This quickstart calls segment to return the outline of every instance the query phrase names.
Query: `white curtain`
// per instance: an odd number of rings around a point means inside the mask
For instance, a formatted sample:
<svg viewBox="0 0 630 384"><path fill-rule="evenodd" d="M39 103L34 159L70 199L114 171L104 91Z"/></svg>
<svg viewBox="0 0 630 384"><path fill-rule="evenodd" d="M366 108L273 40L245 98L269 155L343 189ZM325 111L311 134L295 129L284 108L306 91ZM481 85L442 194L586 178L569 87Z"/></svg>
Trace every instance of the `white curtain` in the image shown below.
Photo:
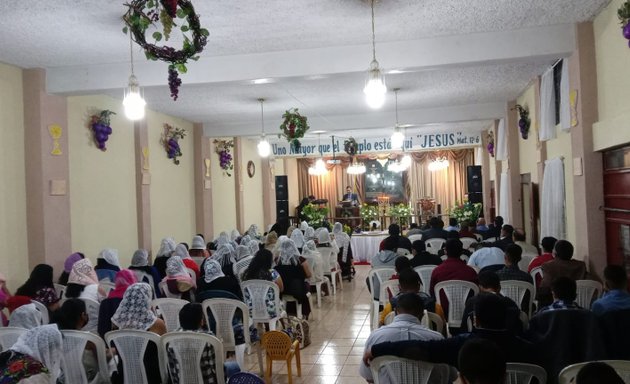
<svg viewBox="0 0 630 384"><path fill-rule="evenodd" d="M500 174L500 182L499 186L500 190L499 199L499 215L503 217L505 224L511 224L511 218L509 214L510 200L510 184L509 175L506 171Z"/></svg>
<svg viewBox="0 0 630 384"><path fill-rule="evenodd" d="M566 235L565 208L565 197L564 170L562 158L556 158L545 161L545 165L542 188L541 216L541 237L552 236L558 239L565 239Z"/></svg>
<svg viewBox="0 0 630 384"><path fill-rule="evenodd" d="M541 142L556 138L555 125L556 127L555 112L555 98L553 68L551 68L542 75L540 95L540 127L539 138Z"/></svg>
<svg viewBox="0 0 630 384"><path fill-rule="evenodd" d="M483 154L485 150L485 148L483 147L475 147L474 152L474 161L475 165L482 165Z"/></svg>
<svg viewBox="0 0 630 384"><path fill-rule="evenodd" d="M504 119L501 119L498 124L497 131L497 146L495 155L497 160L507 160L508 156L507 143L506 130L505 123Z"/></svg>
<svg viewBox="0 0 630 384"><path fill-rule="evenodd" d="M569 131L571 127L570 95L569 71L568 67L569 63L567 59L563 59L562 64L562 68L560 88L560 123L562 131Z"/></svg>

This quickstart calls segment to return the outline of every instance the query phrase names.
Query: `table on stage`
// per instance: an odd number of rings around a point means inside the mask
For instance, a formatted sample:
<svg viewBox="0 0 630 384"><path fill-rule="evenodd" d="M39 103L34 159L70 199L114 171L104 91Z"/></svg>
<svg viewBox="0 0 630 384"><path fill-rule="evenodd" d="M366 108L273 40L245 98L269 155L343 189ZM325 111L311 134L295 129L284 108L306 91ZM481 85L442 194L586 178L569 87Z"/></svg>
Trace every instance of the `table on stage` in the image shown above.
<svg viewBox="0 0 630 384"><path fill-rule="evenodd" d="M376 255L379 251L379 246L382 240L389 236L388 231L376 231L372 232L354 233L351 238L351 244L353 256L355 262L365 262L370 263L372 257Z"/></svg>

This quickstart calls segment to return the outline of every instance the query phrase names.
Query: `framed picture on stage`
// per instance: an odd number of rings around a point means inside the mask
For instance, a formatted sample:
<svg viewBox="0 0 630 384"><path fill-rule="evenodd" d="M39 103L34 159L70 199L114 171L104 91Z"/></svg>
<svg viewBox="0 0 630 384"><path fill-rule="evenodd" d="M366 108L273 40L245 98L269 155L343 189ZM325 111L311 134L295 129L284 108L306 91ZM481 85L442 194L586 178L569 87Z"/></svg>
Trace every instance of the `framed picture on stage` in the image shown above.
<svg viewBox="0 0 630 384"><path fill-rule="evenodd" d="M368 201L376 201L379 196L388 196L392 202L405 200L403 177L403 173L390 172L387 168L387 162L375 160L369 160L366 162L365 185L365 199Z"/></svg>

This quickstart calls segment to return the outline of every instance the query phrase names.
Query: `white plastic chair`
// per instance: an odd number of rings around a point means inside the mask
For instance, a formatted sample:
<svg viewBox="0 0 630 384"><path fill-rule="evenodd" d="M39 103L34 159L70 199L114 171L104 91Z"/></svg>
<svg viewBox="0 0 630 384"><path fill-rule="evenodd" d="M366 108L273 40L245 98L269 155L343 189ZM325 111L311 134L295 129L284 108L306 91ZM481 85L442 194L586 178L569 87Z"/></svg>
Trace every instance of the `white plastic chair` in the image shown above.
<svg viewBox="0 0 630 384"><path fill-rule="evenodd" d="M594 300L598 299L601 295L602 291L602 284L596 281L592 280L576 280L577 292L577 296L576 301L579 306L585 309L590 309L592 304Z"/></svg>
<svg viewBox="0 0 630 384"><path fill-rule="evenodd" d="M255 324L268 324L270 330L276 330L276 325L278 320L282 315L283 310L281 305L279 288L275 283L264 280L258 280L254 279L245 281L241 283L241 287L244 294L245 302L247 304L250 316ZM268 310L267 296L270 289L273 293L273 303L271 303L275 310L275 316L271 316Z"/></svg>
<svg viewBox="0 0 630 384"><path fill-rule="evenodd" d="M396 279L392 280L388 280L381 283L380 288L379 303L385 304L390 301L390 297L396 296L400 292L400 288L399 281Z"/></svg>
<svg viewBox="0 0 630 384"><path fill-rule="evenodd" d="M389 280L392 275L396 273L394 268L386 267L377 267L370 270L368 274L368 284L370 291L371 299L372 303L370 307L370 321L371 329L373 330L377 328L379 323L379 319L378 317L380 304L386 304L380 302L380 287L382 284L382 282ZM375 277L379 283L379 295L378 293L379 300L373 300L375 290L374 281Z"/></svg>
<svg viewBox="0 0 630 384"><path fill-rule="evenodd" d="M108 366L106 358L106 349L104 341L99 336L89 332L70 330L62 330L63 342L61 358L61 368L66 383L88 384L88 383L109 383L110 381ZM98 374L89 382L86 373L83 363L83 355L87 342L92 342L95 347L96 353L96 359L98 363Z"/></svg>
<svg viewBox="0 0 630 384"><path fill-rule="evenodd" d="M42 325L49 324L50 319L48 309L45 305L38 301L34 300L30 302L33 303L37 309L38 310L39 310L42 316Z"/></svg>
<svg viewBox="0 0 630 384"><path fill-rule="evenodd" d="M425 293L430 294L429 289L430 289L431 277L433 270L438 266L434 265L426 265L422 266L416 267L414 269L420 277L422 285L421 291Z"/></svg>
<svg viewBox="0 0 630 384"><path fill-rule="evenodd" d="M538 384L546 384L547 376L545 369L537 365L521 363L507 363L507 371L505 384L530 384L535 377Z"/></svg>
<svg viewBox="0 0 630 384"><path fill-rule="evenodd" d="M58 298L63 298L66 288L66 286L61 284L56 283L52 283L54 287Z"/></svg>
<svg viewBox="0 0 630 384"><path fill-rule="evenodd" d="M208 311L210 311L217 327L215 334L221 341L225 351L234 351L239 365L242 369L245 367L244 357L245 347L250 347L252 344L249 331L250 317L248 308L246 304L238 300L218 298L213 298L202 301L203 313L207 323L209 326L210 322ZM233 326L233 320L237 313L239 309L242 315L243 334L246 343L238 346L235 343L235 336ZM258 360L261 373L264 373L261 348L259 343L258 352Z"/></svg>
<svg viewBox="0 0 630 384"><path fill-rule="evenodd" d="M518 266L521 271L527 271L529 265L534 258L538 256L537 254L533 254L529 253L531 254L522 254L521 259L518 263Z"/></svg>
<svg viewBox="0 0 630 384"><path fill-rule="evenodd" d="M407 257L411 259L413 257L411 253L408 249L404 248L397 248L396 252L398 256L403 256Z"/></svg>
<svg viewBox="0 0 630 384"><path fill-rule="evenodd" d="M332 287L333 295L336 295L337 283L338 279L340 283L340 289L342 289L340 270L337 266L337 261L336 255L332 247L321 247L316 249L319 251L323 261L324 269L324 275L330 278Z"/></svg>
<svg viewBox="0 0 630 384"><path fill-rule="evenodd" d="M470 249L473 245L478 243L477 239L475 237L474 239L469 237L468 237L459 238L463 245L463 249Z"/></svg>
<svg viewBox="0 0 630 384"><path fill-rule="evenodd" d="M425 309L424 311L424 315L422 319L421 323L428 328L442 334L444 333L444 322L442 318L437 314L433 312L430 312Z"/></svg>
<svg viewBox="0 0 630 384"><path fill-rule="evenodd" d="M532 277L534 284L536 284L537 280L542 280L543 276L543 274L542 267L538 266L540 267L533 268L530 272L530 274Z"/></svg>
<svg viewBox="0 0 630 384"><path fill-rule="evenodd" d="M480 291L477 285L468 281L456 280L451 280L438 283L434 289L436 299L438 304L440 304L444 309L444 303L441 302L441 297L440 292L443 290L448 302L447 328L448 327L460 328L466 301L471 291L476 295Z"/></svg>
<svg viewBox="0 0 630 384"><path fill-rule="evenodd" d="M392 323L395 317L395 312L392 311L385 316L384 320L383 325L388 325Z"/></svg>
<svg viewBox="0 0 630 384"><path fill-rule="evenodd" d="M422 384L427 384L431 378L431 383L438 383L447 384L449 377L449 369L448 365L442 364L433 364L422 361L412 360L391 356L380 356L371 361L370 367L375 384L382 383L381 378L387 378L389 383Z"/></svg>
<svg viewBox="0 0 630 384"><path fill-rule="evenodd" d="M441 238L434 238L425 241L426 247L426 251L432 254L437 255L439 251L442 247L446 240Z"/></svg>
<svg viewBox="0 0 630 384"><path fill-rule="evenodd" d="M135 330L117 330L106 332L105 337L106 345L115 347L118 355L122 362L123 366L123 378L125 383L144 384L154 384L148 382L147 375L144 364L143 359L149 342L153 342L157 347L158 359L161 381L166 383L167 375L167 364L161 342L160 336L154 333L150 332Z"/></svg>
<svg viewBox="0 0 630 384"><path fill-rule="evenodd" d="M285 309L287 308L287 303L290 302L294 302L296 306L296 317L300 319L302 319L303 315L302 314L302 306L294 296L287 294L282 294L282 302Z"/></svg>
<svg viewBox="0 0 630 384"><path fill-rule="evenodd" d="M161 337L161 348L167 359L174 358L179 366L177 378L179 383L194 384L205 384L200 363L205 348L209 345L214 350L215 360L214 370L216 374L216 383L221 384L225 384L225 380L223 366L225 353L221 341L216 337L209 334L189 331L185 332L172 332L165 334ZM175 373L170 370L168 371L172 381L175 381ZM170 356L168 351L173 352Z"/></svg>
<svg viewBox="0 0 630 384"><path fill-rule="evenodd" d="M500 282L501 286L501 294L511 299L521 308L527 292L529 292L529 299L527 303L527 314L530 318L532 314L532 307L535 296L535 288L533 284L527 282L514 280L506 280Z"/></svg>
<svg viewBox="0 0 630 384"><path fill-rule="evenodd" d="M482 242L483 240L483 236L480 234L476 233L474 234L478 242Z"/></svg>
<svg viewBox="0 0 630 384"><path fill-rule="evenodd" d="M184 305L188 304L188 301L180 299L172 298L160 298L152 300L151 305L155 309L158 316L161 316L164 321L166 326L167 332L172 332L180 328L179 315L180 310Z"/></svg>
<svg viewBox="0 0 630 384"><path fill-rule="evenodd" d="M171 293L167 286L167 284L165 281L161 281L158 285L163 296L167 297L165 298L181 299L181 293Z"/></svg>
<svg viewBox="0 0 630 384"><path fill-rule="evenodd" d="M144 282L150 285L153 290L154 284L154 280L152 275L141 270L132 270L134 273L138 282Z"/></svg>
<svg viewBox="0 0 630 384"><path fill-rule="evenodd" d="M583 362L581 363L573 364L568 366L561 370L558 377L558 384L566 384L575 383L575 378L582 367L590 362ZM612 367L623 380L626 383L630 383L630 361L622 360L600 360L600 362L606 363Z"/></svg>
<svg viewBox="0 0 630 384"><path fill-rule="evenodd" d="M241 274L248 268L252 261L254 257L253 256L249 256L240 260L233 264L232 269L233 267L233 272L240 284L241 281Z"/></svg>
<svg viewBox="0 0 630 384"><path fill-rule="evenodd" d="M104 292L105 297L107 297L110 291L114 289L115 289L115 284L107 279L103 280L100 280L99 282L99 286L100 290Z"/></svg>
<svg viewBox="0 0 630 384"><path fill-rule="evenodd" d="M1 351L7 350L13 346L21 334L27 332L27 329L16 327L2 327L0 330L0 343Z"/></svg>
<svg viewBox="0 0 630 384"><path fill-rule="evenodd" d="M418 240L422 240L422 235L420 234L416 234L408 236L409 241L413 244L414 242Z"/></svg>
<svg viewBox="0 0 630 384"><path fill-rule="evenodd" d="M80 299L85 303L86 307L86 312L88 315L88 322L82 329L82 331L91 332L97 334L98 332L98 320L100 308L100 303L96 301L85 298Z"/></svg>
<svg viewBox="0 0 630 384"><path fill-rule="evenodd" d="M197 278L195 271L193 269L186 267L186 270L191 278L194 280L198 279Z"/></svg>
<svg viewBox="0 0 630 384"><path fill-rule="evenodd" d="M310 267L313 272L313 276L308 280L310 287L316 287L317 302L317 306L321 307L322 288L321 288L323 284L326 284L328 289L327 291L330 295L331 289L331 285L329 280L325 278L322 280L316 281L312 281L318 276L324 275L321 270L321 266L316 265L316 261L315 258L310 257L306 259ZM317 268L317 273L315 272Z"/></svg>

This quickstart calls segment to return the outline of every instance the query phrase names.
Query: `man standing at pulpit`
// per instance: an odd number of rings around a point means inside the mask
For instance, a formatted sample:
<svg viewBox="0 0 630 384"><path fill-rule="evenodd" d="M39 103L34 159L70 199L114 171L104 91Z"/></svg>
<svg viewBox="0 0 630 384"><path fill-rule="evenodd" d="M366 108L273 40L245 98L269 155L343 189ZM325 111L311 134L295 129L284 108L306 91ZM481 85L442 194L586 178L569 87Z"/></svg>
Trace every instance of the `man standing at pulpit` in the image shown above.
<svg viewBox="0 0 630 384"><path fill-rule="evenodd" d="M349 186L346 187L346 192L343 196L342 201L345 202L349 202L353 206L357 206L359 205L358 196L356 193L352 193L352 188Z"/></svg>

